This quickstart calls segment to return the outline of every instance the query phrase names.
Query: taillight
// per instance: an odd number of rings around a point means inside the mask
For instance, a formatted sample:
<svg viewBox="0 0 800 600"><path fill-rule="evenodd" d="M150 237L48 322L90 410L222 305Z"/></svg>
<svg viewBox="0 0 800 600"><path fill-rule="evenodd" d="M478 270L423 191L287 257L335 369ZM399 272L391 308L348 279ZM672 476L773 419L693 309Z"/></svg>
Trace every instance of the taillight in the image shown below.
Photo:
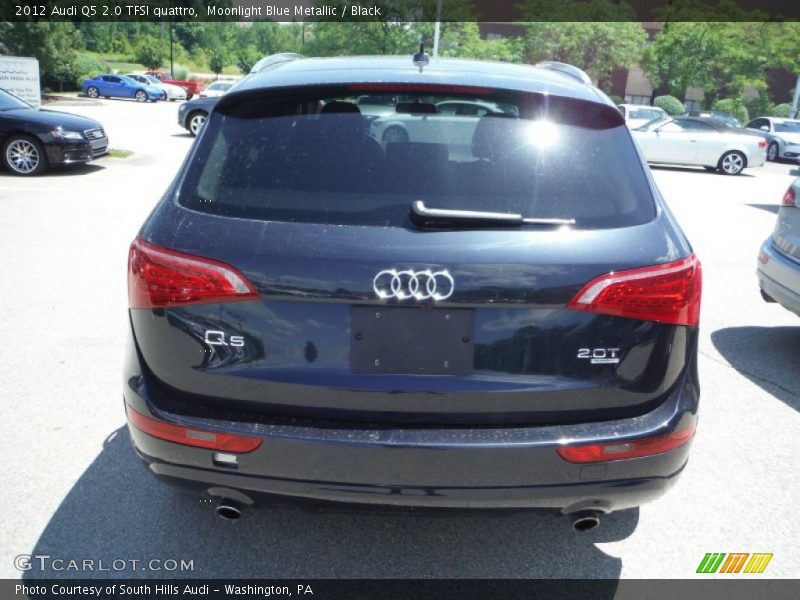
<svg viewBox="0 0 800 600"><path fill-rule="evenodd" d="M248 453L258 448L262 444L262 439L181 426L143 415L126 405L126 412L129 420L137 429L154 437L168 441L190 446L236 453Z"/></svg>
<svg viewBox="0 0 800 600"><path fill-rule="evenodd" d="M664 435L632 440L598 444L567 445L556 448L558 453L563 459L573 463L587 463L611 461L649 456L660 454L673 450L688 443L693 437L695 430L695 423L691 427Z"/></svg>
<svg viewBox="0 0 800 600"><path fill-rule="evenodd" d="M567 308L616 316L681 325L697 326L699 322L702 280L700 262L693 254L687 258L665 264L611 273L596 278L587 283L569 303Z"/></svg>
<svg viewBox="0 0 800 600"><path fill-rule="evenodd" d="M129 303L131 308L153 308L257 299L259 295L249 281L235 268L224 263L159 247L136 238L130 247L128 267L128 281Z"/></svg>
<svg viewBox="0 0 800 600"><path fill-rule="evenodd" d="M787 190L782 199L782 206L796 206L796 193L794 187L790 186Z"/></svg>
<svg viewBox="0 0 800 600"><path fill-rule="evenodd" d="M492 88L473 86L438 84L412 83L354 83L347 86L350 90L365 92L423 93L479 94L485 95L490 94L494 91Z"/></svg>
<svg viewBox="0 0 800 600"><path fill-rule="evenodd" d="M763 138L759 140L758 145L759 148L764 149L767 147L767 142Z"/></svg>

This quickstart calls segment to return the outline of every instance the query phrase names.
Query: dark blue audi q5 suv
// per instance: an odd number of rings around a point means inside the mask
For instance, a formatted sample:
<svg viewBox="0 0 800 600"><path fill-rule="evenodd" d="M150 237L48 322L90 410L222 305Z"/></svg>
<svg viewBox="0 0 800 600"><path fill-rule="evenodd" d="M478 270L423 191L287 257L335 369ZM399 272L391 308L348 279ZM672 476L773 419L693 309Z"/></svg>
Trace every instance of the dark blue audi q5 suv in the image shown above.
<svg viewBox="0 0 800 600"><path fill-rule="evenodd" d="M557 62L531 66L443 58L421 66L406 57L296 59L250 76L217 102L181 170L129 248L130 341L124 381L125 408L134 449L158 478L219 498L219 514L234 519L244 507L283 502L328 506L488 509L554 509L570 517L578 530L594 527L603 513L636 506L666 492L684 468L696 426L699 394L697 356L701 266L663 200L617 108L580 70ZM362 115L357 99L385 96L392 112ZM442 110L455 104L471 110Z"/></svg>

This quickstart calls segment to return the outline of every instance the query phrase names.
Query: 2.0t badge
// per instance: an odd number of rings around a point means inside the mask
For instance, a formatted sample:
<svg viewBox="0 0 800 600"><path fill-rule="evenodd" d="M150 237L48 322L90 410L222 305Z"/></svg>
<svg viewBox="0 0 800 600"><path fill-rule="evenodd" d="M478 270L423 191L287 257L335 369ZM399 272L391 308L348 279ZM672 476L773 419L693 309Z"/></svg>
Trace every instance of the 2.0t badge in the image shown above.
<svg viewBox="0 0 800 600"><path fill-rule="evenodd" d="M454 280L447 270L433 271L429 269L420 271L388 269L379 272L373 280L373 288L377 296L382 299L389 299L393 298L401 301L413 298L417 300L423 300L432 299L436 301L444 300L450 297L454 291Z"/></svg>

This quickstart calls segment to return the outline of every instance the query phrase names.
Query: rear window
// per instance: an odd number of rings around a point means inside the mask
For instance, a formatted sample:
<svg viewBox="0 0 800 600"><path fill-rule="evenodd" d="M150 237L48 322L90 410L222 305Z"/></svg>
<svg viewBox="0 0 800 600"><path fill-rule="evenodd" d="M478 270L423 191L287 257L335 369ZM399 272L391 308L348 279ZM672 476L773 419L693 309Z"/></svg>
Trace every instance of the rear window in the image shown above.
<svg viewBox="0 0 800 600"><path fill-rule="evenodd" d="M358 107L365 94L344 90L305 90L293 96L251 98L219 108L207 123L180 193L180 204L195 210L241 218L297 222L408 227L411 203L422 199L428 208L515 213L531 218L574 219L576 228L606 228L642 224L654 218L655 206L645 172L621 117L614 107L530 94L466 93L455 94L437 90L412 93L407 86L394 90L382 85L379 91L368 94L371 103L394 107L392 112L383 116L362 115ZM441 102L459 102L467 106L498 107L479 116L437 110Z"/></svg>

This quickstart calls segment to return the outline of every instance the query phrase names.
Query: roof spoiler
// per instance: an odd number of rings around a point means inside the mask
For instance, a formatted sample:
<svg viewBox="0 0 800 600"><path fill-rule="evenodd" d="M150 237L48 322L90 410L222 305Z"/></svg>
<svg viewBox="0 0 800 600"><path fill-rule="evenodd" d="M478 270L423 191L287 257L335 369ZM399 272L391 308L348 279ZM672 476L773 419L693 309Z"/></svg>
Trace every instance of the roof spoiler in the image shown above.
<svg viewBox="0 0 800 600"><path fill-rule="evenodd" d="M543 61L536 64L535 67L543 68L558 72L562 74L570 77L582 83L591 85L591 79L586 72L579 68L569 64L555 61Z"/></svg>

